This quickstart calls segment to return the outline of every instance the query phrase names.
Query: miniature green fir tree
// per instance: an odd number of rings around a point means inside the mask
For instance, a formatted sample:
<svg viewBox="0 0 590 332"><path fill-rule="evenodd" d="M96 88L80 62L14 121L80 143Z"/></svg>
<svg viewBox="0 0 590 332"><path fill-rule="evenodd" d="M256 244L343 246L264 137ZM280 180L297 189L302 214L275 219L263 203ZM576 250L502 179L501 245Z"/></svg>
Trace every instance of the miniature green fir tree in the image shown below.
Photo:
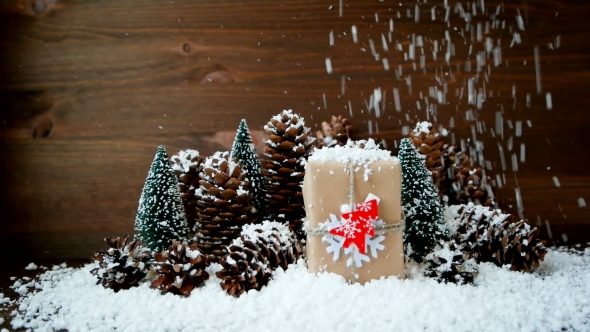
<svg viewBox="0 0 590 332"><path fill-rule="evenodd" d="M402 167L402 206L406 219L406 225L404 233L404 239L406 255L418 262L422 262L423 258L435 247L439 240L444 240L448 238L448 232L443 220L443 210L438 198L437 191L432 181L431 173L427 169L410 139L405 138L401 142L398 156Z"/></svg>
<svg viewBox="0 0 590 332"><path fill-rule="evenodd" d="M138 211L135 222L135 230L139 232L137 237L150 249L154 251L160 251L169 247L174 239L181 241L185 240L188 232L188 227L176 177L169 160L164 146L159 146L149 172L140 198Z"/></svg>
<svg viewBox="0 0 590 332"><path fill-rule="evenodd" d="M243 166L247 173L246 181L251 183L250 187L253 191L255 203L255 207L258 212L259 218L263 218L266 214L268 202L266 179L262 174L260 161L254 147L252 138L245 119L242 119L238 128L231 152L231 157L237 159L237 162Z"/></svg>

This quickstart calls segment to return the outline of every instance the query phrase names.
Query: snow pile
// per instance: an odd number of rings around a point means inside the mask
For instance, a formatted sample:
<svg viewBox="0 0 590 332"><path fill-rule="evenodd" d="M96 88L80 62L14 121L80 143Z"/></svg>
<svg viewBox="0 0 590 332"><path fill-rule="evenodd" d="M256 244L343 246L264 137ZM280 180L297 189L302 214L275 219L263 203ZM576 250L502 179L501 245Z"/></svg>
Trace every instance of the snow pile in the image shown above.
<svg viewBox="0 0 590 332"><path fill-rule="evenodd" d="M341 276L330 274L310 274L302 262L291 266L286 272L279 268L268 286L259 291L252 291L238 298L228 296L220 287L214 272L221 268L217 263L207 269L211 277L203 288L195 289L188 299L170 294L162 295L145 283L139 287L117 293L95 285L97 279L88 272L95 266L90 265L77 269L56 266L24 286L38 289L18 299L18 310L12 320L12 328L27 328L40 331L64 329L72 331L191 331L199 330L216 331L255 331L274 330L281 327L290 330L385 330L408 331L422 330L443 331L485 331L520 330L558 331L562 329L577 331L590 330L590 252L586 251L583 255L550 250L542 267L532 274L510 272L487 263L479 265L480 273L475 280L476 286L459 286L452 284L439 284L433 280L422 277L423 265L407 265L408 280L399 280L394 278L377 280L362 286L358 284L348 285Z"/></svg>
<svg viewBox="0 0 590 332"><path fill-rule="evenodd" d="M351 161L355 163L363 164L367 162L382 161L398 161L397 157L391 156L391 152L388 150L379 149L377 145L373 139L356 141L349 140L345 146L337 146L326 148L316 149L310 156L308 160L311 161L334 161L344 163Z"/></svg>
<svg viewBox="0 0 590 332"><path fill-rule="evenodd" d="M37 270L38 268L38 266L34 263L32 262L28 264L25 268L25 270Z"/></svg>

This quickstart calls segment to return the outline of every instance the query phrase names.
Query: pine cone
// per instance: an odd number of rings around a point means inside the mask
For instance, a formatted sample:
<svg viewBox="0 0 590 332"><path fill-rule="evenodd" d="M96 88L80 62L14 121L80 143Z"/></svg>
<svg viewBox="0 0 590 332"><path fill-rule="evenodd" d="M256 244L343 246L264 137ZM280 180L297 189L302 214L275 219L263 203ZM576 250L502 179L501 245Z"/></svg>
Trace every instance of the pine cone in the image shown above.
<svg viewBox="0 0 590 332"><path fill-rule="evenodd" d="M447 175L447 168L450 163L448 157L448 152L449 146L443 142L442 137L431 123L427 122L419 122L414 130L410 132L410 137L414 145L422 157L424 158L427 169L432 173L433 183L438 189L441 199L447 191L450 185L450 181Z"/></svg>
<svg viewBox="0 0 590 332"><path fill-rule="evenodd" d="M89 271L98 277L98 284L102 284L103 287L112 289L116 292L122 289L128 289L138 284L147 274L149 270L151 257L151 252L148 248L144 248L142 242L136 239L128 243L129 235L125 235L121 238L104 238L105 242L109 245L109 249L97 250L92 258L99 263L99 267Z"/></svg>
<svg viewBox="0 0 590 332"><path fill-rule="evenodd" d="M431 253L427 257L427 262L430 264L425 272L425 276L434 278L440 283L445 283L449 282L459 284L473 284L473 280L478 273L477 266L473 253L464 250L464 245L459 244L454 241L445 242L442 248Z"/></svg>
<svg viewBox="0 0 590 332"><path fill-rule="evenodd" d="M545 243L538 238L538 231L536 227L532 227L523 220L519 221L512 215L502 213L499 209L495 210L491 208L469 203L470 204L453 207L457 212L454 219L458 222L458 228L453 238L460 243L465 245L466 250L473 252L478 262L491 262L499 266L510 265L511 270L520 271L530 271L532 267L539 267L546 253Z"/></svg>
<svg viewBox="0 0 590 332"><path fill-rule="evenodd" d="M230 159L229 152L218 152L206 159L203 165L203 170L200 174L200 187L194 192L197 200L196 209L197 214L195 227L197 243L201 252L209 255L209 261L215 262L227 253L227 246L240 234L242 226L256 221L258 215L252 211L254 206L254 196L249 187L250 183L246 181L246 174L241 165L237 164L235 158Z"/></svg>
<svg viewBox="0 0 590 332"><path fill-rule="evenodd" d="M298 240L286 225L276 222L265 221L261 224L244 226L241 237L235 240L230 247L230 254L221 259L222 269L216 273L217 277L222 279L221 286L228 294L239 296L251 289L259 290L266 285L271 277L272 271L279 267L286 269L288 265L295 262L300 257L302 250Z"/></svg>
<svg viewBox="0 0 590 332"><path fill-rule="evenodd" d="M150 287L155 289L159 289L162 293L171 293L188 297L194 288L201 286L209 278L209 274L205 270L207 263L207 256L202 255L195 244L188 245L186 242L182 243L173 240L173 244L168 249L155 254L155 261L152 265L152 269L159 275L152 283Z"/></svg>
<svg viewBox="0 0 590 332"><path fill-rule="evenodd" d="M194 195L195 191L199 186L199 174L201 170L203 160L197 150L188 150L182 150L176 155L172 156L171 163L175 174L178 178L179 182L179 187L188 225L190 230L193 230L195 223L195 219L196 213L195 209L197 201Z"/></svg>
<svg viewBox="0 0 590 332"><path fill-rule="evenodd" d="M287 223L301 239L305 236L301 230L302 219L305 215L301 185L305 174L305 166L306 160L315 139L308 136L309 130L305 125L303 118L289 110L285 110L280 114L272 118L265 127L265 131L269 136L262 159L263 169L263 175L269 179L268 194L270 198L267 214L269 219Z"/></svg>
<svg viewBox="0 0 590 332"><path fill-rule="evenodd" d="M474 161L464 152L459 152L451 159L455 162L449 168L449 177L454 180L451 185L447 190L447 195L449 199L449 205L453 205L466 204L470 202L484 206L495 207L495 201L492 188L490 184L490 178L485 175L485 170Z"/></svg>
<svg viewBox="0 0 590 332"><path fill-rule="evenodd" d="M353 127L347 118L343 118L341 115L337 116L332 115L330 123L324 121L321 125L321 130L316 131L317 144L319 148L324 146L331 147L337 145L341 146L345 145L350 137L350 132L352 131Z"/></svg>

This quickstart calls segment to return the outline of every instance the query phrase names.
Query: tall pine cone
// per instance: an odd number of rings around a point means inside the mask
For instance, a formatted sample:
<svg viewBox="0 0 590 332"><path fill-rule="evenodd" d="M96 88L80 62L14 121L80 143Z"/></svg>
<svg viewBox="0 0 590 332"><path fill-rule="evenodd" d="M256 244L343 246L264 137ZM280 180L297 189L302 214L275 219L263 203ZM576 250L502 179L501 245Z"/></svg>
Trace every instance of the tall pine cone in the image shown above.
<svg viewBox="0 0 590 332"><path fill-rule="evenodd" d="M454 162L449 168L449 174L453 184L447 189L447 194L449 201L449 205L453 205L466 204L470 202L484 206L495 207L495 201L493 191L490 182L489 176L485 175L485 170L474 161L464 152L460 151L455 154L450 159Z"/></svg>
<svg viewBox="0 0 590 332"><path fill-rule="evenodd" d="M97 250L92 258L99 263L99 267L89 271L98 277L98 284L102 284L103 287L112 289L116 292L122 289L128 289L136 285L147 275L150 266L151 252L148 248L144 248L142 242L136 239L128 243L129 237L127 234L122 237L104 239L110 249Z"/></svg>
<svg viewBox="0 0 590 332"><path fill-rule="evenodd" d="M421 156L424 158L427 169L432 173L433 183L438 189L441 199L447 191L450 185L450 181L447 175L447 167L450 163L448 159L448 152L449 146L442 141L442 136L431 123L425 121L418 123L413 131L410 131L410 138Z"/></svg>
<svg viewBox="0 0 590 332"><path fill-rule="evenodd" d="M270 198L267 214L269 219L287 223L302 239L304 235L301 230L302 219L305 215L301 185L305 174L305 164L315 139L308 136L309 128L305 127L304 119L290 110L285 110L280 114L274 116L264 128L269 137L266 143L265 151L262 158L263 175L269 179L268 194Z"/></svg>
<svg viewBox="0 0 590 332"><path fill-rule="evenodd" d="M427 262L429 265L424 274L428 277L435 278L438 282L445 283L449 282L459 284L473 284L473 280L478 273L477 264L472 253L463 249L464 244L459 244L454 241L445 242L443 247L427 255Z"/></svg>
<svg viewBox="0 0 590 332"><path fill-rule="evenodd" d="M538 268L546 253L545 243L538 238L538 231L536 227L532 227L523 220L519 221L514 215L504 214L500 210L469 203L464 205L450 207L451 211L456 211L454 214L457 230L453 238L459 243L465 245L465 250L473 252L475 259L479 262L491 262L499 266L510 265L511 270L520 271L530 271L533 266Z"/></svg>
<svg viewBox="0 0 590 332"><path fill-rule="evenodd" d="M254 202L254 196L249 187L250 183L246 181L247 174L234 158L230 158L229 152L218 152L205 160L202 171L199 175L201 179L199 188L194 192L197 199L196 210L197 214L195 230L198 247L203 254L210 254L209 261L214 262L227 253L227 247L240 233L243 225L256 221L257 214L253 212Z"/></svg>
<svg viewBox="0 0 590 332"><path fill-rule="evenodd" d="M235 240L230 247L230 254L221 259L222 270L216 273L218 278L222 279L221 286L228 294L239 296L251 289L259 290L266 285L271 277L272 271L279 267L286 269L288 265L295 262L300 257L302 250L298 240L286 225L276 222L265 221L261 224L244 226L241 237Z"/></svg>
<svg viewBox="0 0 590 332"><path fill-rule="evenodd" d="M150 287L155 289L159 289L162 293L171 293L188 297L194 288L201 286L209 278L209 274L205 270L207 263L207 256L202 255L195 244L188 245L186 242L181 243L174 240L169 249L155 254L155 261L152 265L152 269L159 275L152 283Z"/></svg>
<svg viewBox="0 0 590 332"><path fill-rule="evenodd" d="M201 170L203 160L197 150L182 150L176 155L172 156L171 163L175 174L179 180L179 188L189 228L192 232L195 224L195 217L196 213L195 209L197 201L196 197L194 195L195 191L199 186L199 174Z"/></svg>
<svg viewBox="0 0 590 332"><path fill-rule="evenodd" d="M325 146L330 147L337 145L341 146L345 145L350 137L350 132L352 131L353 127L348 119L344 118L340 115L338 116L332 115L330 123L324 121L321 125L321 130L316 131L317 146L321 147Z"/></svg>

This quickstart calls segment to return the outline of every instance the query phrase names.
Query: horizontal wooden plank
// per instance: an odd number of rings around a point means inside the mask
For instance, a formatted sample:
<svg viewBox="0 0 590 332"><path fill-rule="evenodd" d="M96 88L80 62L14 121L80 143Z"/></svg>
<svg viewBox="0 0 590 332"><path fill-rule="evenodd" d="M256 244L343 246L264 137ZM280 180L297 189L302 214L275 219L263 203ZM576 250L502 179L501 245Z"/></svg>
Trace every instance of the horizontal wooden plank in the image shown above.
<svg viewBox="0 0 590 332"><path fill-rule="evenodd" d="M343 1L343 17L339 16L338 2L256 0L240 2L221 0L199 1L61 0L52 7L36 8L19 6L26 2L8 0L0 3L4 34L0 35L0 73L0 187L4 188L0 205L0 221L8 246L21 242L30 247L21 254L37 257L88 257L106 234L130 233L141 188L157 145L165 143L170 154L186 148L198 149L204 155L230 148L239 119L246 118L260 150L264 142L263 127L270 117L288 107L303 115L313 131L332 114L349 115L355 126L354 138L382 138L395 153L395 144L419 121L428 120L451 130L446 142L482 144L484 159L490 162L489 176L502 178L503 186L494 189L502 208L516 214L516 187L521 191L525 217L547 234L549 222L555 241L590 241L588 208L579 208L578 198L590 199L590 156L583 151L590 143L590 120L585 106L590 102L590 48L586 15L589 5L573 1L485 1L486 13L463 2L461 9L471 13L467 23L456 2L452 3L449 21L445 20L444 0L419 4L414 1ZM377 88L382 94L379 117L368 105ZM351 26L357 26L359 43L353 43ZM498 132L497 116L502 115L502 133ZM327 73L326 58L331 62L333 73ZM521 144L525 144L525 161L521 161ZM522 135L516 135L517 121L522 125ZM410 45L414 45L414 59L410 59ZM561 187L554 186L553 177L558 177ZM390 39L390 18L395 22ZM519 26L517 15L523 18L524 27ZM421 19L415 19L417 5ZM514 42L517 32L522 43Z"/></svg>

